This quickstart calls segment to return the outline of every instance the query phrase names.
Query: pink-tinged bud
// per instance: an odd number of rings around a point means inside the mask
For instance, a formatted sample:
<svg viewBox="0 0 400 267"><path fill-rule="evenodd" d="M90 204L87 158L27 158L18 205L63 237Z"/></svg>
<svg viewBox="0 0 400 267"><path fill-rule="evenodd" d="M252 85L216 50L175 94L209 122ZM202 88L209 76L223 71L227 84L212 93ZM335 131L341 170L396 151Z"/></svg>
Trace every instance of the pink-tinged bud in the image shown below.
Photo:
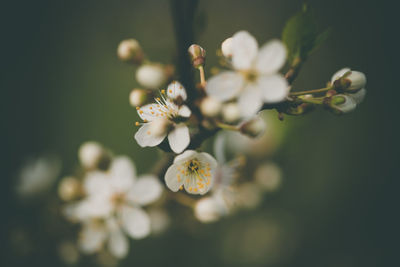
<svg viewBox="0 0 400 267"><path fill-rule="evenodd" d="M192 65L196 68L203 66L204 66L205 62L206 52L202 47L196 44L192 44L188 49L188 50L191 60Z"/></svg>
<svg viewBox="0 0 400 267"><path fill-rule="evenodd" d="M348 68L345 68L340 70L334 74L331 81L336 89L341 90L348 92L355 92L360 90L366 86L366 77L364 73L357 71L353 71Z"/></svg>
<svg viewBox="0 0 400 267"><path fill-rule="evenodd" d="M201 101L200 105L200 109L203 115L207 117L215 117L219 115L221 111L222 105L222 104L219 100L209 96L207 96Z"/></svg>
<svg viewBox="0 0 400 267"><path fill-rule="evenodd" d="M127 62L131 62L137 64L141 64L144 58L144 54L138 41L134 39L128 39L120 42L120 43L117 50L117 54L120 60Z"/></svg>
<svg viewBox="0 0 400 267"><path fill-rule="evenodd" d="M232 56L232 42L233 38L231 37L223 41L221 45L221 49L223 56L227 58L231 58Z"/></svg>
<svg viewBox="0 0 400 267"><path fill-rule="evenodd" d="M252 118L242 123L239 127L241 133L248 136L253 137L257 137L261 135L265 132L266 126L266 125L263 119L259 116L255 116Z"/></svg>

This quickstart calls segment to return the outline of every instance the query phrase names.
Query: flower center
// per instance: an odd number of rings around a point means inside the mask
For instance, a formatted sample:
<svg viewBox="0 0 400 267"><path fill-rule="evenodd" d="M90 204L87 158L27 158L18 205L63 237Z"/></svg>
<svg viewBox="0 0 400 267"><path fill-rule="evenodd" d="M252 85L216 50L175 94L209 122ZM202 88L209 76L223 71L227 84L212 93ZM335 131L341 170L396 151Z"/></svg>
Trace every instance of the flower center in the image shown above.
<svg viewBox="0 0 400 267"><path fill-rule="evenodd" d="M111 204L112 202L114 206L118 207L122 205L126 202L126 197L124 193L116 193L111 196Z"/></svg>
<svg viewBox="0 0 400 267"><path fill-rule="evenodd" d="M246 81L250 82L254 82L257 79L258 75L255 71L254 71L248 70L250 71L243 71L242 73Z"/></svg>

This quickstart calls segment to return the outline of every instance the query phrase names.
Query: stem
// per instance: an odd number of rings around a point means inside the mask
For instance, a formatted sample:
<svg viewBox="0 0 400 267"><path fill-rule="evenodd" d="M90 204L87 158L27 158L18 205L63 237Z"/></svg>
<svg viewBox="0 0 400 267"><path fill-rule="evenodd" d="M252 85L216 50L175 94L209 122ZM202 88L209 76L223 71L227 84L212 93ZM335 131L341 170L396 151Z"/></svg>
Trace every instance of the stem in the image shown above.
<svg viewBox="0 0 400 267"><path fill-rule="evenodd" d="M330 86L328 87L318 89L302 91L298 92L294 92L290 93L290 96L298 96L308 94L310 94L324 92L331 90L333 88Z"/></svg>
<svg viewBox="0 0 400 267"><path fill-rule="evenodd" d="M289 69L285 75L285 77L290 85L291 84L292 84L294 80L295 80L298 75L303 62L302 61L300 58L301 57L298 57L294 59Z"/></svg>
<svg viewBox="0 0 400 267"><path fill-rule="evenodd" d="M318 104L323 104L323 99L313 98L312 99L300 98L301 101L305 103Z"/></svg>
<svg viewBox="0 0 400 267"><path fill-rule="evenodd" d="M199 66L198 68L200 73L200 83L203 89L204 87L205 89L206 84L205 75L204 68L203 66Z"/></svg>
<svg viewBox="0 0 400 267"><path fill-rule="evenodd" d="M239 130L237 126L235 125L231 125L220 122L216 122L216 125L220 128L226 130L237 131Z"/></svg>

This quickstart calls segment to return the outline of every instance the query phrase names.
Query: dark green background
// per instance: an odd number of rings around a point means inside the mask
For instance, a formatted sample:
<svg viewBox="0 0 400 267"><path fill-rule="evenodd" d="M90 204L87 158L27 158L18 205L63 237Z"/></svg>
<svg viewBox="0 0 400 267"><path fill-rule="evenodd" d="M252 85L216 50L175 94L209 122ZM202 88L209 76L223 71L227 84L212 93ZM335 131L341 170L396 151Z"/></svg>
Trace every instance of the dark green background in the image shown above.
<svg viewBox="0 0 400 267"><path fill-rule="evenodd" d="M281 191L266 199L262 208L210 226L203 226L195 233L175 227L161 237L132 242L130 257L122 262L123 266L216 266L232 265L230 258L240 266L264 266L268 264L237 259L224 250L222 238L228 229L237 226L245 231L249 221L262 217L274 220L284 217L284 222L290 225L287 240L294 248L280 260L267 266L396 266L395 255L398 249L398 187L395 183L397 178L398 144L397 135L399 90L396 57L398 50L394 42L398 34L396 6L390 1L316 1L308 1L315 10L322 27L332 27L333 31L329 39L305 64L294 86L301 89L317 88L323 85L337 69L348 66L367 74L367 100L353 113L340 118L322 110L303 117L287 117L283 123L289 125L291 130L274 159L283 168L285 180ZM76 153L80 144L87 140L97 140L117 153L130 155L135 161L140 172L149 171L157 149L140 149L133 139L136 111L128 105L128 94L135 85L133 68L118 61L115 50L120 40L133 37L139 40L152 60L168 63L172 59L175 43L168 1L92 1L3 1L1 21L2 70L1 75L3 162L2 187L4 191L2 229L6 234L2 241L2 266L58 266L53 234L43 227L41 216L46 216L46 212L38 212L39 208L19 204L13 194L16 172L26 157L52 151L63 158L63 174L69 173L77 162ZM225 38L242 29L248 30L262 43L271 38L278 38L286 20L301 8L301 1L278 0L274 1L210 1L200 1L199 10L206 13L207 27L197 39L199 44L207 49L209 66L216 63L214 52ZM22 224L37 233L33 239L38 252L21 257L8 242L10 230Z"/></svg>

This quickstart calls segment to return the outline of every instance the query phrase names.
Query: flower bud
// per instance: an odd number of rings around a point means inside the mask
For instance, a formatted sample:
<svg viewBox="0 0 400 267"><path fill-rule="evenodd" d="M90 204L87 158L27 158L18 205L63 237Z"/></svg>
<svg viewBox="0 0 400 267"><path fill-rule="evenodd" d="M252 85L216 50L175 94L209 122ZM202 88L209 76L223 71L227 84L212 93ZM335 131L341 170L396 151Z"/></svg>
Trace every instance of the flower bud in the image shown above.
<svg viewBox="0 0 400 267"><path fill-rule="evenodd" d="M331 111L338 115L348 113L352 111L356 108L357 104L353 98L351 96L343 94L333 95L328 106L329 106Z"/></svg>
<svg viewBox="0 0 400 267"><path fill-rule="evenodd" d="M362 89L354 93L350 94L350 95L358 105L359 104L364 100L366 94L366 90L367 89L363 88Z"/></svg>
<svg viewBox="0 0 400 267"><path fill-rule="evenodd" d="M192 65L196 68L201 67L199 66L204 66L205 61L206 51L200 46L196 44L192 44L188 49L188 50L191 60Z"/></svg>
<svg viewBox="0 0 400 267"><path fill-rule="evenodd" d="M139 107L147 103L149 94L145 91L147 90L139 89L133 89L130 94L129 96L129 100L130 104L134 107Z"/></svg>
<svg viewBox="0 0 400 267"><path fill-rule="evenodd" d="M130 61L134 63L139 64L143 61L144 55L142 50L138 41L134 39L128 39L120 42L120 43L117 50L118 57L123 61L128 62Z"/></svg>
<svg viewBox="0 0 400 267"><path fill-rule="evenodd" d="M98 143L93 141L89 141L81 145L78 152L78 156L82 166L86 169L100 169L104 170L108 168L109 164L111 161L111 155L104 149L102 145Z"/></svg>
<svg viewBox="0 0 400 267"><path fill-rule="evenodd" d="M203 115L207 117L214 117L218 116L220 112L222 107L222 103L219 100L209 96L207 96L201 101L200 105L200 109Z"/></svg>
<svg viewBox="0 0 400 267"><path fill-rule="evenodd" d="M158 118L157 118L152 121L151 122L149 128L149 132L151 132L153 136L160 136L165 135L168 131L170 126L172 126L170 120L164 117L160 117Z"/></svg>
<svg viewBox="0 0 400 267"><path fill-rule="evenodd" d="M167 80L167 76L162 65L158 64L144 64L146 65L142 65L137 69L136 74L136 78L138 82L142 85L147 88L154 89L160 88L166 81Z"/></svg>
<svg viewBox="0 0 400 267"><path fill-rule="evenodd" d="M82 192L81 184L79 180L77 178L73 177L64 177L61 181L58 187L58 193L60 198L65 201L70 201L80 196Z"/></svg>
<svg viewBox="0 0 400 267"><path fill-rule="evenodd" d="M229 38L228 38L222 42L221 47L222 54L227 58L231 58L232 56L232 42L233 38L231 37Z"/></svg>
<svg viewBox="0 0 400 267"><path fill-rule="evenodd" d="M217 221L220 217L220 213L217 206L217 203L215 203L214 199L210 197L205 197L196 202L194 209L195 215L196 218L200 221L204 223L209 223Z"/></svg>
<svg viewBox="0 0 400 267"><path fill-rule="evenodd" d="M222 108L222 114L224 121L230 123L235 122L238 120L239 120L241 113L240 115L240 110L237 104L235 103L226 103L228 104L224 104Z"/></svg>
<svg viewBox="0 0 400 267"><path fill-rule="evenodd" d="M239 127L241 133L251 137L257 137L261 135L265 132L266 126L266 125L263 119L259 116L254 116L253 118L249 120L242 123Z"/></svg>
<svg viewBox="0 0 400 267"><path fill-rule="evenodd" d="M255 180L257 184L259 184L264 191L270 192L274 191L279 188L282 178L281 170L276 164L272 163L266 163L264 164L259 166L256 170L254 174Z"/></svg>
<svg viewBox="0 0 400 267"><path fill-rule="evenodd" d="M363 72L353 71L348 68L343 68L345 69L340 70L334 74L332 78L332 82L334 85L336 89L341 89L345 91L351 92L355 92L365 87L366 83L366 77Z"/></svg>

